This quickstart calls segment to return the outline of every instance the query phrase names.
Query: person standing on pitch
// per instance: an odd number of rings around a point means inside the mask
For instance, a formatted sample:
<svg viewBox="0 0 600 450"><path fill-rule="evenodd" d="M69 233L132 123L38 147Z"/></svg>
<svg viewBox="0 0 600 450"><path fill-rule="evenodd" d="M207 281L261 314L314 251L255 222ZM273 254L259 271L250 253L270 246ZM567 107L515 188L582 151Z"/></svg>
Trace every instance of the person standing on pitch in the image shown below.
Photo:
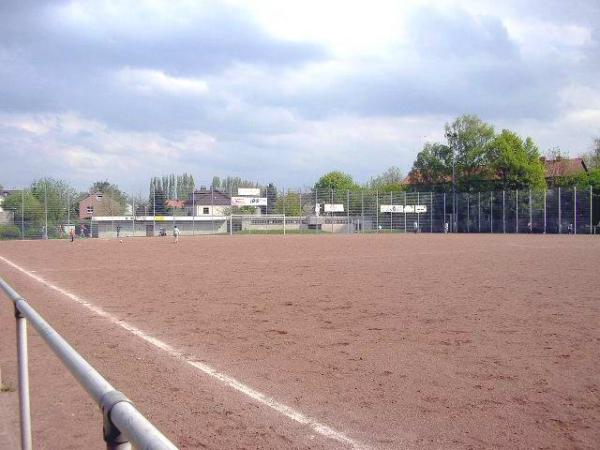
<svg viewBox="0 0 600 450"><path fill-rule="evenodd" d="M173 228L174 243L175 242L176 244L179 240L180 230L179 231L178 226L175 225Z"/></svg>
<svg viewBox="0 0 600 450"><path fill-rule="evenodd" d="M71 242L74 242L75 234L75 228L76 227L72 226L69 231L69 234Z"/></svg>

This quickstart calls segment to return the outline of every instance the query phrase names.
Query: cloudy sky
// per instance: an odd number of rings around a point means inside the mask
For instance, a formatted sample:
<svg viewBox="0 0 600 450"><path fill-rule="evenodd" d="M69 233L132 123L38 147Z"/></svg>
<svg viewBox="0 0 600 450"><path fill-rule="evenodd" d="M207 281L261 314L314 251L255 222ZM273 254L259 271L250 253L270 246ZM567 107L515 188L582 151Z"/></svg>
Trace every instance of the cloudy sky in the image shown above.
<svg viewBox="0 0 600 450"><path fill-rule="evenodd" d="M533 137L543 151L557 145L574 156L589 149L593 138L600 134L600 4L597 0L493 1L399 1L259 0L247 1L63 1L3 0L0 4L0 185L19 187L45 175L64 179L83 190L98 179L107 179L132 193L146 190L150 176L187 172L205 184L214 175L233 175L290 188L310 185L326 170L341 169L362 182L395 164L407 172L424 142L443 139L443 124L464 113L476 114L499 129L508 128Z"/></svg>

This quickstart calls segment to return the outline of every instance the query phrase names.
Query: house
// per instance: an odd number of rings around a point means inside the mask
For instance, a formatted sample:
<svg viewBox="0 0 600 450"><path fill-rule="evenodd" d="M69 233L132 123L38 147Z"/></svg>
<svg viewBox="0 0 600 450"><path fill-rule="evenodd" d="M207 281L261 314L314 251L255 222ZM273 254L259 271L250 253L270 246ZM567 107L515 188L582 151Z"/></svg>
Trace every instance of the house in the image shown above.
<svg viewBox="0 0 600 450"><path fill-rule="evenodd" d="M580 174L588 171L588 169L583 158L564 158L549 160L542 156L541 160L544 164L546 181L550 185L554 184L555 180L559 178L576 176Z"/></svg>
<svg viewBox="0 0 600 450"><path fill-rule="evenodd" d="M10 195L21 191L15 190L0 190L0 224L10 224L14 223L14 211L5 211L2 207L3 201Z"/></svg>
<svg viewBox="0 0 600 450"><path fill-rule="evenodd" d="M94 216L117 216L123 213L123 206L108 196L99 191L91 193L79 202L79 219L89 219Z"/></svg>
<svg viewBox="0 0 600 450"><path fill-rule="evenodd" d="M201 190L195 190L184 203L187 216L201 216L205 215L214 216L226 216L230 214L231 210L231 197L226 193L216 190L199 189Z"/></svg>

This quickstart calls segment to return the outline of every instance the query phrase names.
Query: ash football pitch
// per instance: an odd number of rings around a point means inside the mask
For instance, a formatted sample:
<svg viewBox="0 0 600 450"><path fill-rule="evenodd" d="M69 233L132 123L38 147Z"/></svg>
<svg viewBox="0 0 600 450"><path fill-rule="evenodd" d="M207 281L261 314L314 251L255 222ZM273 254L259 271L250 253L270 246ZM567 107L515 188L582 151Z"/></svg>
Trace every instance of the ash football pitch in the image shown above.
<svg viewBox="0 0 600 450"><path fill-rule="evenodd" d="M0 272L65 338L181 448L575 448L594 448L600 439L600 239L596 236L461 235L422 235L255 236L182 237L177 245L168 238L62 241L0 242ZM33 427L35 448L102 448L100 418L91 401L39 339L30 330ZM0 304L0 358L4 379L14 383L14 319L7 299Z"/></svg>

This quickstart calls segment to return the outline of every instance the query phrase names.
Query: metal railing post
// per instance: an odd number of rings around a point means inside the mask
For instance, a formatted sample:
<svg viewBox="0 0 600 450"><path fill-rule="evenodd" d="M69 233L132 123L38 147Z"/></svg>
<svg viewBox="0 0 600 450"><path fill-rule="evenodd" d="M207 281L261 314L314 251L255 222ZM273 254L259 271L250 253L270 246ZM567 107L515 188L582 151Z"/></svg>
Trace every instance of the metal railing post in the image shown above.
<svg viewBox="0 0 600 450"><path fill-rule="evenodd" d="M590 233L588 234L593 234L593 189L591 185L589 188L589 219Z"/></svg>
<svg viewBox="0 0 600 450"><path fill-rule="evenodd" d="M545 189L544 192L544 208L543 212L544 216L544 221L543 230L544 234L546 234L547 228L547 189Z"/></svg>
<svg viewBox="0 0 600 450"><path fill-rule="evenodd" d="M533 223L532 204L532 194L531 187L529 187L529 217L528 228L528 232L532 232L533 230Z"/></svg>
<svg viewBox="0 0 600 450"><path fill-rule="evenodd" d="M22 189L21 194L22 192L21 198L22 202L21 209L21 234L23 241L24 239L24 216L25 212L24 199L24 189Z"/></svg>
<svg viewBox="0 0 600 450"><path fill-rule="evenodd" d="M430 233L433 233L433 192L430 192L430 229Z"/></svg>
<svg viewBox="0 0 600 450"><path fill-rule="evenodd" d="M558 191L558 233L561 234L562 232L562 220L561 201L561 189L559 186Z"/></svg>
<svg viewBox="0 0 600 450"><path fill-rule="evenodd" d="M478 232L481 233L481 194L482 193L478 192Z"/></svg>
<svg viewBox="0 0 600 450"><path fill-rule="evenodd" d="M131 444L140 449L153 449L176 450L175 446L138 411L129 400L106 380L49 325L13 288L0 277L0 288L14 304L17 329L17 343L20 411L21 419L21 445L24 450L32 450L27 355L27 336L26 319L84 389L101 409L104 420L104 436L108 449L129 449Z"/></svg>
<svg viewBox="0 0 600 450"><path fill-rule="evenodd" d="M350 231L350 203L349 205L350 197L350 193L348 189L347 192L347 232L349 235Z"/></svg>
<svg viewBox="0 0 600 450"><path fill-rule="evenodd" d="M574 186L573 194L574 196L573 200L574 204L573 205L573 209L574 213L573 214L574 218L573 229L573 234L577 234L577 188L578 187Z"/></svg>
<svg viewBox="0 0 600 450"><path fill-rule="evenodd" d="M491 191L490 194L490 233L493 233L493 191Z"/></svg>
<svg viewBox="0 0 600 450"><path fill-rule="evenodd" d="M378 233L379 231L379 203L378 188L376 191L376 227Z"/></svg>
<svg viewBox="0 0 600 450"><path fill-rule="evenodd" d="M364 231L364 192L365 191L361 190L361 221L360 232L363 233Z"/></svg>
<svg viewBox="0 0 600 450"><path fill-rule="evenodd" d="M470 193L467 193L467 225L467 233L470 233Z"/></svg>
<svg viewBox="0 0 600 450"><path fill-rule="evenodd" d="M506 206L505 208L506 200L506 194L504 189L502 192L502 211L503 231L504 235L506 232L506 214L505 216L506 210Z"/></svg>
<svg viewBox="0 0 600 450"><path fill-rule="evenodd" d="M516 206L515 213L515 232L519 234L519 192L517 188L515 191L515 208Z"/></svg>
<svg viewBox="0 0 600 450"><path fill-rule="evenodd" d="M18 370L18 389L20 417L20 424L21 446L22 450L32 450L31 421L30 406L29 383L28 358L27 331L27 324L25 318L15 305L14 310L16 322L17 346Z"/></svg>

